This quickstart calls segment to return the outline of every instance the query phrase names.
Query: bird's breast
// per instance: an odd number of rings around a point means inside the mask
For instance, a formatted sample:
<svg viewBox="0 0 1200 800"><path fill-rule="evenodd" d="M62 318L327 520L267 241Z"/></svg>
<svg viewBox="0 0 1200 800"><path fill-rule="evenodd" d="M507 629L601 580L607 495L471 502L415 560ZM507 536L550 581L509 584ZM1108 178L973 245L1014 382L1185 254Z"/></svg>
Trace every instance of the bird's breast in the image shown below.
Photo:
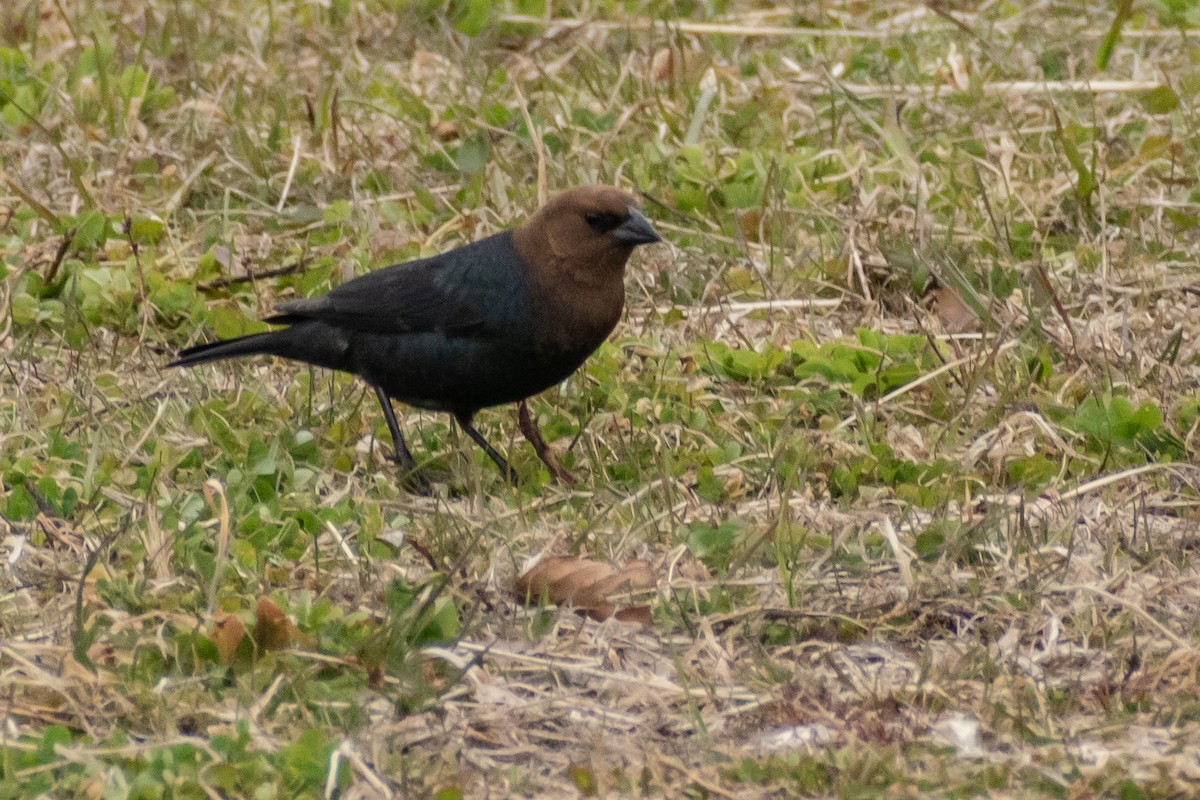
<svg viewBox="0 0 1200 800"><path fill-rule="evenodd" d="M615 327L623 310L624 298L623 282L615 282L605 286L552 293L546 292L536 299L539 346L548 352L557 352L575 357L582 353L580 361L602 344Z"/></svg>

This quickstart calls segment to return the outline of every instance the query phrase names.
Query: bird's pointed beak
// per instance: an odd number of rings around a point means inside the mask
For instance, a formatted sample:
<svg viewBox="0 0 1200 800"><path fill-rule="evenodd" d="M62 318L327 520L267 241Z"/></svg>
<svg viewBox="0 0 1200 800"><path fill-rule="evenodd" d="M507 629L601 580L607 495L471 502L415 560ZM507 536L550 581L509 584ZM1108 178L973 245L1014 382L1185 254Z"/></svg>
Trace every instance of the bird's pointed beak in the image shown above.
<svg viewBox="0 0 1200 800"><path fill-rule="evenodd" d="M661 238L646 218L634 206L628 207L629 217L626 221L611 231L612 236L620 243L634 246L662 242Z"/></svg>

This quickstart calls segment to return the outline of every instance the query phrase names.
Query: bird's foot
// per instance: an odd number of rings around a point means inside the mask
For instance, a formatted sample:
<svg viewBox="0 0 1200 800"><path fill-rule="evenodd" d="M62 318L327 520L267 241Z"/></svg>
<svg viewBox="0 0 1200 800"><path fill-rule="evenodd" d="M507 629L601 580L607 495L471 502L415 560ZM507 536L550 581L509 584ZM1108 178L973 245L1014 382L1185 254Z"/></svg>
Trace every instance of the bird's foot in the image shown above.
<svg viewBox="0 0 1200 800"><path fill-rule="evenodd" d="M532 418L525 400L518 402L518 419L520 430L533 447L540 460L545 464L550 473L552 482L572 486L579 484L579 479L559 464L558 460L549 446L544 440Z"/></svg>
<svg viewBox="0 0 1200 800"><path fill-rule="evenodd" d="M552 482L569 486L574 486L579 483L579 479L569 471L558 463L552 451L547 450L544 454L539 453L539 455L550 471Z"/></svg>
<svg viewBox="0 0 1200 800"><path fill-rule="evenodd" d="M427 471L418 467L409 454L394 453L383 456L385 459L398 467L400 485L405 489L419 495L429 495L432 490L433 481Z"/></svg>

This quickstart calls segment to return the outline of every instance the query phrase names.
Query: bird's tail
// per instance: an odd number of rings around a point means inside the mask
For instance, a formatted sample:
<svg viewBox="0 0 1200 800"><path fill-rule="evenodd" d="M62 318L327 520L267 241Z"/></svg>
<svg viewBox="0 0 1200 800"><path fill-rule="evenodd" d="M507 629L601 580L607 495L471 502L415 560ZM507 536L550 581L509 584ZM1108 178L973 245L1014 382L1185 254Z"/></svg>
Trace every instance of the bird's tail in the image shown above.
<svg viewBox="0 0 1200 800"><path fill-rule="evenodd" d="M188 367L208 362L244 356L267 354L280 354L281 347L280 334L287 331L271 331L189 347L179 352L176 359L167 365L171 367Z"/></svg>
<svg viewBox="0 0 1200 800"><path fill-rule="evenodd" d="M348 370L347 361L350 345L349 338L336 329L316 323L309 322L286 328L199 345L182 350L168 366L188 367L208 362L252 355L274 355L334 370Z"/></svg>

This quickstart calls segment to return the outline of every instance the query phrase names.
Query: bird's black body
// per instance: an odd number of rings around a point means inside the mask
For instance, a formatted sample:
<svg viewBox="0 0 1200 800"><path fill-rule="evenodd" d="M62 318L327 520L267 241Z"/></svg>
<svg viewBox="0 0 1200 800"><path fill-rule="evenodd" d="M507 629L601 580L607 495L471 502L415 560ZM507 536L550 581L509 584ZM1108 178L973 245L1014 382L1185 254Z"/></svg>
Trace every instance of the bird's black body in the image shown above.
<svg viewBox="0 0 1200 800"><path fill-rule="evenodd" d="M607 187L584 187L573 192L598 195L577 200L570 192L546 207L521 229L505 231L439 255L381 269L349 281L323 296L286 302L267 321L285 328L184 349L171 366L189 366L233 357L268 354L358 375L376 390L395 441L398 460L411 468L412 460L400 434L388 397L425 409L452 412L471 436L508 473L507 464L469 424L480 408L523 400L556 384L574 372L611 332L622 310L624 264L635 245L658 241L658 236L632 205L628 195ZM589 208L604 208L602 217Z"/></svg>
<svg viewBox="0 0 1200 800"><path fill-rule="evenodd" d="M172 365L185 366L237 356L269 354L356 374L397 400L419 408L471 415L481 408L518 401L551 387L573 373L602 341L580 342L574 349L563 349L541 341L538 315L525 274L528 268L514 248L509 230L443 254L378 270L351 280L322 297L285 303L268 321L289 326L279 330L184 349Z"/></svg>

